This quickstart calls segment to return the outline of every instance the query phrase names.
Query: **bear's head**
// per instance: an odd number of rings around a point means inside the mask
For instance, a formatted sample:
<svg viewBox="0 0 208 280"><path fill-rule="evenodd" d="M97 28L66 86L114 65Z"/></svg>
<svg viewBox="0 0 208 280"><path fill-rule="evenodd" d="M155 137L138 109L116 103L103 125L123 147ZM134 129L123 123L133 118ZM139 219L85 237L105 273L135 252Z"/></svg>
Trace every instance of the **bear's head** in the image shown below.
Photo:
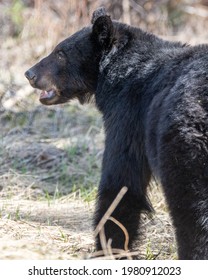
<svg viewBox="0 0 208 280"><path fill-rule="evenodd" d="M92 25L82 29L60 43L55 48L50 54L25 72L25 76L33 87L41 90L40 98L40 102L46 105L50 105L64 103L74 98L78 98L81 103L88 101L96 89L99 72L99 66L100 60L103 54L109 52L112 48L115 40L113 23L110 17L106 13L105 8L100 8L93 12L92 21Z"/></svg>

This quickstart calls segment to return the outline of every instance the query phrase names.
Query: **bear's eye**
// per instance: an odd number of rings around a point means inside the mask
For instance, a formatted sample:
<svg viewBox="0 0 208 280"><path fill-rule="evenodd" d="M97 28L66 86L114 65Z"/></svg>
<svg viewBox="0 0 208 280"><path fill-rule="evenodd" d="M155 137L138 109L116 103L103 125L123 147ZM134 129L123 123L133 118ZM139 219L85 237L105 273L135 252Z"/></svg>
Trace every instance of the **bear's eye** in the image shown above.
<svg viewBox="0 0 208 280"><path fill-rule="evenodd" d="M63 51L57 51L56 55L58 56L56 57L60 60L63 60L65 57L65 55Z"/></svg>

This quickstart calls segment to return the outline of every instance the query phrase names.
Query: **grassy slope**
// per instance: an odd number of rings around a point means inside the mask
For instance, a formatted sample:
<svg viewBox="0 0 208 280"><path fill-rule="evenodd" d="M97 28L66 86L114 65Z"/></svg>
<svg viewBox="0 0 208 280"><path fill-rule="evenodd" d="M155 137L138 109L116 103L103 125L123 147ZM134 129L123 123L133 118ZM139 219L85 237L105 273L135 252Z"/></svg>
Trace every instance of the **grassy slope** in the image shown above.
<svg viewBox="0 0 208 280"><path fill-rule="evenodd" d="M82 107L75 102L72 104L60 107L46 108L38 104L36 108L37 112L32 122L29 117L32 113L26 112L5 112L1 117L3 133L0 143L0 176L1 180L0 205L1 226L0 233L0 259L16 259L20 258L45 259L88 258L94 249L92 219L95 198L99 179L104 137L102 129L101 116L92 105ZM175 248L173 244L173 233L163 197L158 186L153 185L150 195L157 212L153 217L144 217L143 231L147 233L141 251L142 258L175 258Z"/></svg>

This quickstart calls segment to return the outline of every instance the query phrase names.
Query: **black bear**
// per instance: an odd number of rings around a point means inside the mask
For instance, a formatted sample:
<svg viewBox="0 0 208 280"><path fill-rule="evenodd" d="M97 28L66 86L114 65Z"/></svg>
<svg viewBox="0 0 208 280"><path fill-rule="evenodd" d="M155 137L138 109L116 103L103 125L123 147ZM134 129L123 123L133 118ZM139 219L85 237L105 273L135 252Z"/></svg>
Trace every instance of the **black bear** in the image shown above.
<svg viewBox="0 0 208 280"><path fill-rule="evenodd" d="M77 97L81 103L87 102L94 95L97 107L102 112L106 136L101 179L99 187L94 223L97 225L122 187L125 186L129 189L112 214L113 218L125 227L129 238L128 249L132 249L133 243L139 234L140 218L141 211L151 211L152 207L147 197L146 191L152 175L161 181L176 231L176 236L178 248L178 255L180 259L208 259L208 45L191 46L163 40L138 28L114 21L106 13L104 8L99 8L93 13L92 24L76 33L56 46L52 53L27 71L25 75L33 87L42 90L40 101L46 105L63 103ZM111 247L117 249L126 249L126 237L123 231L116 223L109 219L104 226L106 240L111 240ZM98 250L102 249L99 237L97 237L96 244Z"/></svg>

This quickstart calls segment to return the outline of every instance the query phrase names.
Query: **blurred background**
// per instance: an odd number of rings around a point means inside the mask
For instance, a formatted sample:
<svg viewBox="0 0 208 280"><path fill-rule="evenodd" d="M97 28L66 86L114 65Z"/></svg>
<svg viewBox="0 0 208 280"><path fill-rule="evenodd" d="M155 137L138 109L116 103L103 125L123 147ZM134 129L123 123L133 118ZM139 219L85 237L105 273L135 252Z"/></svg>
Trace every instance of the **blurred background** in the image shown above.
<svg viewBox="0 0 208 280"><path fill-rule="evenodd" d="M67 213L60 205L65 207L64 202L71 193L79 200L89 203L95 199L99 178L104 142L101 116L92 104L81 106L76 100L69 104L46 107L39 103L38 92L31 87L24 76L24 72L35 63L52 51L58 42L90 23L92 13L98 6L104 6L110 15L116 20L137 26L147 31L152 32L165 39L195 44L208 42L208 0L83 0L48 0L0 0L0 150L0 215L3 219L4 224L0 228L0 238L4 240L0 246L0 258L14 258L19 251L18 257L28 258L21 246L16 244L17 236L12 234L14 227L24 244L28 242L28 238L34 237L34 227L36 223L44 225L44 229L51 225L55 226L54 239L63 242L55 244L54 251L47 255L53 246L49 248L41 241L51 238L52 232L50 227L50 237L47 230L38 242L41 248L33 258L46 258L66 257L63 247L64 242L71 240L68 236L75 236L72 240L74 250L68 249L70 256L81 251L88 252L93 250L93 238L85 238L83 243L78 239L76 234L82 233L90 234L91 215L90 208L86 223L88 230L84 227L74 226L76 232L70 231L72 218L67 216L70 211L83 222L83 206L76 208L76 213L73 212L74 202L67 203ZM146 237L143 258L176 258L173 232L169 218L166 205L159 186L154 186L150 195L157 213L155 220L145 220L145 224L150 224L150 237ZM60 208L48 208L58 200ZM29 251L34 253L37 243L32 245ZM1 250L6 243L9 250ZM14 242L12 251L9 240ZM36 205L33 213L30 205ZM32 226L27 228L23 221ZM25 232L31 232L30 237ZM61 231L57 230L57 223Z"/></svg>

